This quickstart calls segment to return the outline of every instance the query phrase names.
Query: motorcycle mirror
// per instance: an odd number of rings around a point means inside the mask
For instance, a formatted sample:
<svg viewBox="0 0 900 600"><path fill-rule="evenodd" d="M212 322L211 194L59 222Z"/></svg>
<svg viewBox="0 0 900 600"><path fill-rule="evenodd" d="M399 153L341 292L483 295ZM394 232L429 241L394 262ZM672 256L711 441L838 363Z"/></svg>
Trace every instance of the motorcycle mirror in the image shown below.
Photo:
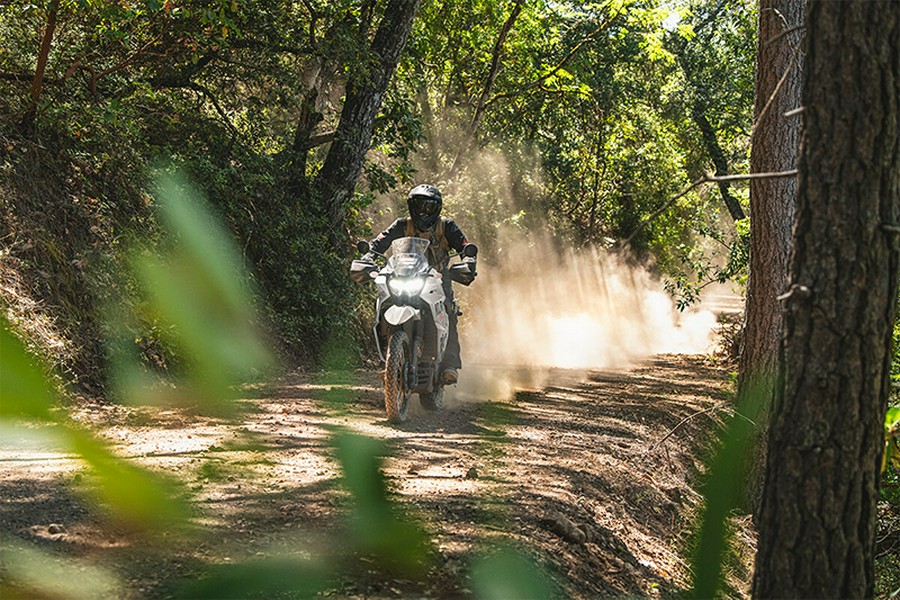
<svg viewBox="0 0 900 600"><path fill-rule="evenodd" d="M468 257L477 257L478 249L476 245L472 243L468 243L463 249L463 256Z"/></svg>
<svg viewBox="0 0 900 600"><path fill-rule="evenodd" d="M357 241L357 250L362 254L367 254L370 250L370 246L368 241L364 240Z"/></svg>

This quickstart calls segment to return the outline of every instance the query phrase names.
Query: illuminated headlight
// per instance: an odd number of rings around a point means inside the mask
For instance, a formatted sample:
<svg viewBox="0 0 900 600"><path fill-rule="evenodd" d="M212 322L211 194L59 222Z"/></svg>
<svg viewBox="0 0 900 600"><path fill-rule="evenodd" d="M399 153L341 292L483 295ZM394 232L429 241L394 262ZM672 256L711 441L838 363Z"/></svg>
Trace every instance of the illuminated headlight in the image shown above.
<svg viewBox="0 0 900 600"><path fill-rule="evenodd" d="M425 279L421 277L414 277L412 278L394 278L390 279L389 284L390 290L396 295L400 295L404 294L414 296L419 294L424 286Z"/></svg>

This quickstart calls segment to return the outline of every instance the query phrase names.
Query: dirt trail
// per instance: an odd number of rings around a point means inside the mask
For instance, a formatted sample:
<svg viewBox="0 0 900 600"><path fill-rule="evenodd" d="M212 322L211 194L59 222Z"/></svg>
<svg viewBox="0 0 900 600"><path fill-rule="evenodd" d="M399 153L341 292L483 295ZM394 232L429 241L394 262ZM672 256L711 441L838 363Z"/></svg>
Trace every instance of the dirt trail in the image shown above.
<svg viewBox="0 0 900 600"><path fill-rule="evenodd" d="M358 372L352 385L330 385L309 374L295 374L249 393L244 403L248 412L239 423L168 411L94 405L79 410L74 418L95 425L123 455L186 480L201 505L202 541L160 552L144 550L126 533L108 525L98 512L69 492L69 484L80 479L80 466L72 459L37 446L24 450L5 435L0 447L0 534L20 547L33 544L61 555L82 557L111 567L120 577L116 597L153 598L169 596L180 578L190 578L210 565L233 563L268 555L275 547L303 545L311 555L334 541L341 528L347 498L340 485L340 470L328 442L335 425L385 440L390 450L384 470L394 498L424 523L437 554L435 567L423 582L395 581L355 572L337 583L331 593L340 597L455 597L468 595L467 568L472 555L502 540L510 541L543 566L563 592L573 597L673 595L686 587L689 578L678 548L683 547L686 522L699 498L695 490L700 461L721 416L717 406L727 397L727 370L705 357L666 355L629 370L590 373L582 379L551 373L552 384L539 390L517 392L511 400L453 401L440 413L414 412L404 426L392 426L385 422L377 373Z"/></svg>

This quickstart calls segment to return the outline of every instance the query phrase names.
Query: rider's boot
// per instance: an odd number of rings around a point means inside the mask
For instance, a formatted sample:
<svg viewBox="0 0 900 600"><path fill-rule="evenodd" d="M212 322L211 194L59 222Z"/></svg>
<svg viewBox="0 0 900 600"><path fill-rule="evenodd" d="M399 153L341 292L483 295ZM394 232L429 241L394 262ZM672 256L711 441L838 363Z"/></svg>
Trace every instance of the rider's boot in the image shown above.
<svg viewBox="0 0 900 600"><path fill-rule="evenodd" d="M445 385L449 385L456 384L458 380L458 373L457 369L453 368L448 368L443 371L442 376L442 380Z"/></svg>

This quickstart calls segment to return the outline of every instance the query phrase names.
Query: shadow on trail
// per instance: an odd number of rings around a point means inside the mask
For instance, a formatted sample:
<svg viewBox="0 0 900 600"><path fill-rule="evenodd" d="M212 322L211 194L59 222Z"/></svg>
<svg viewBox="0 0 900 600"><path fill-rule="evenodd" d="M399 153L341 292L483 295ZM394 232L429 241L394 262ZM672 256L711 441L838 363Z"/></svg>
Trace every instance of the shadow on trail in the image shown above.
<svg viewBox="0 0 900 600"><path fill-rule="evenodd" d="M144 415L117 409L95 416L101 429L111 414L121 452L146 465L176 475L196 497L198 538L162 552L138 552L92 508L71 491L66 477L54 479L29 475L34 463L20 463L14 475L0 480L0 534L69 554L91 554L101 563L109 562L140 597L168 597L182 580L200 576L221 565L272 557L285 548L312 556L335 556L347 530L352 501L344 486L331 443L335 430L350 430L383 440L387 450L383 469L392 501L426 529L435 556L426 581L401 583L373 571L364 560L354 560L332 590L337 596L395 596L394 588L409 596L467 597L469 566L475 556L508 541L537 562L571 597L677 595L687 587L686 567L675 549L699 496L694 492L699 458L718 425L718 414L710 409L728 397L723 370L696 357L661 357L634 370L587 374L579 379L564 374L542 390L518 391L507 401L448 401L444 409L429 413L415 399L408 422L394 426L385 421L378 373L356 373L354 381L332 386L304 373L248 390L242 402L250 409L234 422L168 412ZM66 525L69 540L46 535L46 527L55 521Z"/></svg>
<svg viewBox="0 0 900 600"><path fill-rule="evenodd" d="M478 424L488 430L501 430L505 435L481 438L483 464L499 473L498 483L483 493L495 497L490 503L493 523L522 545L539 552L566 589L575 596L677 594L687 587L683 557L675 553L673 539L684 533L685 517L699 497L692 491L704 452L719 421L714 412L697 416L728 397L721 370L714 366L706 367L699 358L659 357L650 364L627 372L591 373L583 382L518 393L509 403L500 403L500 421L480 418ZM446 499L435 499L433 509L441 509L447 522L465 522L469 515L464 509L446 511ZM675 427L679 427L665 443L654 445Z"/></svg>
<svg viewBox="0 0 900 600"><path fill-rule="evenodd" d="M12 536L52 546L56 543L65 543L62 534L51 534L45 530L52 524L72 524L92 517L94 512L84 500L73 494L68 485L62 481L49 481L45 479L23 478L16 480L0 482L0 522L0 534Z"/></svg>

